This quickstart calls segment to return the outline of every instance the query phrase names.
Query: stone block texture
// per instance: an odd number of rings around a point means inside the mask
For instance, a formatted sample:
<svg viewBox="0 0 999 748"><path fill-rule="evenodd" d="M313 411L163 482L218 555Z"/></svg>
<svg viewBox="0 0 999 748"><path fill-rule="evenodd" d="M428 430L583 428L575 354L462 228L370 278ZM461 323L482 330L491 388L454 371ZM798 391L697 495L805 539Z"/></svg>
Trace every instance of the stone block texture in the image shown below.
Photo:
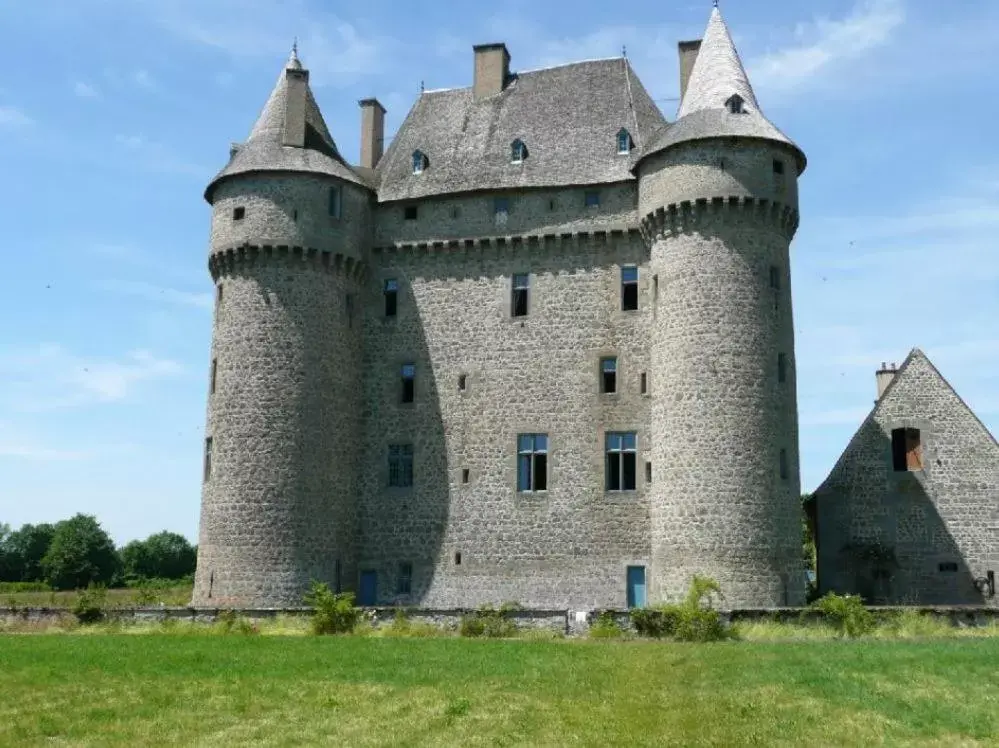
<svg viewBox="0 0 999 748"><path fill-rule="evenodd" d="M983 581L990 571L999 574L999 445L922 352L916 348L901 367L828 476L815 493L819 591L859 594L872 603L934 605L969 604L995 606L997 601ZM897 429L918 429L921 465L895 465L891 433Z"/></svg>

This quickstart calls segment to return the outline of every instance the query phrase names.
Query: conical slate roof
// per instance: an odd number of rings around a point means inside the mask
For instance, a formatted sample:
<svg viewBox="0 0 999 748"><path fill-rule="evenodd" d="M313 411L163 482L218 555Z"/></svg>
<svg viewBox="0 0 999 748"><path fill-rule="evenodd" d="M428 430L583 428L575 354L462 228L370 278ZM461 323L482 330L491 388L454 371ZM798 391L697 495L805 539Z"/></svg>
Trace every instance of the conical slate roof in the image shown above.
<svg viewBox="0 0 999 748"><path fill-rule="evenodd" d="M321 113L306 79L305 87L304 120L305 131L304 146L284 145L286 111L289 105L289 71L301 71L306 74L295 49L282 69L277 81L246 142L236 147L227 165L212 179L205 192L206 199L210 202L213 189L222 180L238 174L273 171L305 172L328 175L359 184L366 184L348 165L340 154Z"/></svg>
<svg viewBox="0 0 999 748"><path fill-rule="evenodd" d="M764 139L784 143L795 149L799 157L799 173L804 170L806 158L800 148L764 116L728 29L719 10L716 6L712 12L675 122L658 133L644 150L646 156L682 142L719 137L740 137ZM742 99L742 111L736 114L731 112L727 104L734 94Z"/></svg>

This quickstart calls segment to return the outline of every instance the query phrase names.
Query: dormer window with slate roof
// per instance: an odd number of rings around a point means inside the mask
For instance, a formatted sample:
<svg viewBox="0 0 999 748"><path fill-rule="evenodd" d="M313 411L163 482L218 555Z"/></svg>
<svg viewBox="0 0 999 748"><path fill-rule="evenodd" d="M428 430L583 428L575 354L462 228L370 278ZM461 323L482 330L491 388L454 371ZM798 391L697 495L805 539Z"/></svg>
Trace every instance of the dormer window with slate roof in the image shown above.
<svg viewBox="0 0 999 748"><path fill-rule="evenodd" d="M744 106L744 99L737 94L733 94L725 103L725 105L731 114L741 114L745 113Z"/></svg>
<svg viewBox="0 0 999 748"><path fill-rule="evenodd" d="M412 174L417 175L421 174L429 167L429 160L425 154L419 150L415 150L412 155Z"/></svg>
<svg viewBox="0 0 999 748"><path fill-rule="evenodd" d="M511 145L511 164L521 164L528 157L528 150L524 142L518 138Z"/></svg>
<svg viewBox="0 0 999 748"><path fill-rule="evenodd" d="M617 153L620 155L625 155L629 154L633 147L633 141L630 134L626 129L622 128L617 134Z"/></svg>

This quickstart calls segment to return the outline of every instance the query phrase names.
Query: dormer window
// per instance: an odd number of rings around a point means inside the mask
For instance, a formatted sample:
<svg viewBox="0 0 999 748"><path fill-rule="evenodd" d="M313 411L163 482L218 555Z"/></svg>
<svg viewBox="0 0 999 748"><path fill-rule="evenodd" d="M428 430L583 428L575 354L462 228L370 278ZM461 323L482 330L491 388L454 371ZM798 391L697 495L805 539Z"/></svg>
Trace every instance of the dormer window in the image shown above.
<svg viewBox="0 0 999 748"><path fill-rule="evenodd" d="M521 164L528 157L528 149L522 140L516 139L511 145L511 164Z"/></svg>
<svg viewBox="0 0 999 748"><path fill-rule="evenodd" d="M724 103L731 114L740 114L745 113L744 106L744 99L737 94L734 94Z"/></svg>
<svg viewBox="0 0 999 748"><path fill-rule="evenodd" d="M412 173L415 175L422 174L429 165L429 160L425 154L419 150L415 150L412 155Z"/></svg>
<svg viewBox="0 0 999 748"><path fill-rule="evenodd" d="M617 135L617 153L620 155L628 155L633 147L633 142L629 132L625 129L622 128Z"/></svg>

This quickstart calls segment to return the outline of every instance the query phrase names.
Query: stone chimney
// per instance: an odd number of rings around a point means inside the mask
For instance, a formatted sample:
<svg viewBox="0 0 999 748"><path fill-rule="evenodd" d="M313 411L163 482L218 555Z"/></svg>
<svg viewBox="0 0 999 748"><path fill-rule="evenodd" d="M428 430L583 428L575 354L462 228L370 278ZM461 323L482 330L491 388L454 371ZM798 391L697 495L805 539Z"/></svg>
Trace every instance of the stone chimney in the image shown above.
<svg viewBox="0 0 999 748"><path fill-rule="evenodd" d="M369 98L359 101L362 114L361 133L360 166L369 169L374 169L377 165L384 152L384 116L386 111L377 99Z"/></svg>
<svg viewBox="0 0 999 748"><path fill-rule="evenodd" d="M894 362L889 367L882 361L881 368L876 372L877 394L877 399L879 402L887 388L894 378L897 372L897 367Z"/></svg>
<svg viewBox="0 0 999 748"><path fill-rule="evenodd" d="M306 119L306 108L309 74L306 70L289 66L285 71L286 81L286 90L284 120L284 128L282 144L287 146L304 147L305 143Z"/></svg>
<svg viewBox="0 0 999 748"><path fill-rule="evenodd" d="M679 42L678 46L680 67L680 95L681 101L684 96L688 85L691 74L701 46L701 40L685 41Z"/></svg>
<svg viewBox="0 0 999 748"><path fill-rule="evenodd" d="M474 45L474 81L473 90L475 101L497 95L503 91L509 78L510 56L504 43Z"/></svg>

